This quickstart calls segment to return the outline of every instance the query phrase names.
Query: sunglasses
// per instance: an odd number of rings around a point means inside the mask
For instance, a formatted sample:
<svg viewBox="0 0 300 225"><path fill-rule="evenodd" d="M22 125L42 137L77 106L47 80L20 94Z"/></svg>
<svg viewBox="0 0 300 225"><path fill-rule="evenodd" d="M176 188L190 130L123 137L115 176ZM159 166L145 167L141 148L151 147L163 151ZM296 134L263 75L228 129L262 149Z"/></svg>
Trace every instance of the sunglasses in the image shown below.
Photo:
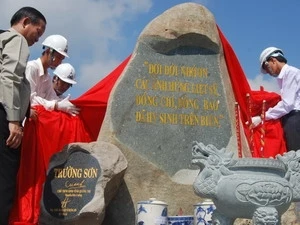
<svg viewBox="0 0 300 225"><path fill-rule="evenodd" d="M263 62L262 67L265 71L268 67L269 69L269 62L272 57L268 57L264 63Z"/></svg>

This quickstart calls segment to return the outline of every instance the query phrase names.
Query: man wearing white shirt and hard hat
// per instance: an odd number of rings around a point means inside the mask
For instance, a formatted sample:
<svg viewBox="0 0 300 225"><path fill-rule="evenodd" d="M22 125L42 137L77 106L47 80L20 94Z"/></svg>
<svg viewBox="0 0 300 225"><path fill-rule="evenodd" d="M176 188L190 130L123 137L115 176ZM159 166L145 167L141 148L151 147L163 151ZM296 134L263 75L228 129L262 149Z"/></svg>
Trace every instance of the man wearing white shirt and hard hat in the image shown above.
<svg viewBox="0 0 300 225"><path fill-rule="evenodd" d="M29 61L26 68L26 78L29 80L31 88L31 98L32 106L39 104L44 106L48 110L58 110L63 111L72 115L75 115L79 113L79 109L75 106L69 101L69 96L64 99L59 98L53 88L52 79L48 72L48 69L54 69L61 64L65 57L69 57L67 53L68 47L67 39L61 35L51 35L46 38L42 44L43 48L42 56L35 60Z"/></svg>
<svg viewBox="0 0 300 225"><path fill-rule="evenodd" d="M72 85L77 83L75 79L76 74L75 71L74 67L71 64L67 63L62 63L55 69L53 73L54 75L52 80L53 84L53 88L56 93L56 95L62 99L65 98L63 94L71 87L72 87Z"/></svg>
<svg viewBox="0 0 300 225"><path fill-rule="evenodd" d="M284 131L287 148L287 151L300 149L300 71L298 68L288 65L287 61L282 50L276 47L268 47L261 52L260 59L260 69L263 74L268 74L272 76L277 78L280 89L281 96L281 100L275 106L268 109L265 114L265 120L281 119L282 125ZM256 116L252 118L253 126L258 126L261 122L261 116Z"/></svg>

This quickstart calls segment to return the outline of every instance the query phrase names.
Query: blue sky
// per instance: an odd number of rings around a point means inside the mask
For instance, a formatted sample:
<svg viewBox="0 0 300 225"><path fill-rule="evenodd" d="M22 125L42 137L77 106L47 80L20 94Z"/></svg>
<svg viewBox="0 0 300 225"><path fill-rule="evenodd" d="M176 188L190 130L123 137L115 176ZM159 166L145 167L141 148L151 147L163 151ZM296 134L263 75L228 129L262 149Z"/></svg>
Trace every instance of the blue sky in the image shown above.
<svg viewBox="0 0 300 225"><path fill-rule="evenodd" d="M196 0L192 1L172 0L53 0L49 1L43 0L1 0L0 17L0 29L9 28L9 21L14 12L21 7L29 5L37 8L45 15L48 21L47 30L38 43L31 47L31 60L40 56L42 49L41 43L49 34L63 34L69 41L69 52L70 58L63 61L71 63L75 67L78 84L74 85L69 92L73 98L78 97L102 79L130 54L134 49L138 37L146 25L166 10L178 4L189 2L195 2L204 6L213 13L215 20L233 48L246 74L252 89L258 89L261 84L269 91L277 91L276 79L272 78L267 75L261 76L259 69L259 56L264 47L275 46L281 48L284 52L289 64L300 68L300 23L300 4L299 0L291 0L283 2L282 0L254 0L250 1L236 0Z"/></svg>

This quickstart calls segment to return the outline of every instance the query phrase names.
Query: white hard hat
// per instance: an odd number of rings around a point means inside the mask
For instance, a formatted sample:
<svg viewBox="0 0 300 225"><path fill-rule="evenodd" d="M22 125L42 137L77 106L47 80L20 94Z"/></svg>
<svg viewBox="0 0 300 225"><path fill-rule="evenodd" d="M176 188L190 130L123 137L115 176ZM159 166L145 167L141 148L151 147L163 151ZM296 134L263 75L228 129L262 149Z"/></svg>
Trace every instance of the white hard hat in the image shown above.
<svg viewBox="0 0 300 225"><path fill-rule="evenodd" d="M276 47L267 47L269 48L264 49L260 55L260 69L263 74L266 74L267 72L267 71L263 69L263 65L267 60L270 56L271 56L275 57L280 55L283 56L283 51L280 49Z"/></svg>
<svg viewBox="0 0 300 225"><path fill-rule="evenodd" d="M76 84L77 82L75 80L75 70L73 66L71 64L67 63L63 63L59 65L58 65L54 71L52 72L62 80L67 83L72 84Z"/></svg>
<svg viewBox="0 0 300 225"><path fill-rule="evenodd" d="M66 57L70 57L67 54L68 48L67 39L61 35L51 35L47 37L42 44L43 46L48 47L55 50L56 51L62 55Z"/></svg>

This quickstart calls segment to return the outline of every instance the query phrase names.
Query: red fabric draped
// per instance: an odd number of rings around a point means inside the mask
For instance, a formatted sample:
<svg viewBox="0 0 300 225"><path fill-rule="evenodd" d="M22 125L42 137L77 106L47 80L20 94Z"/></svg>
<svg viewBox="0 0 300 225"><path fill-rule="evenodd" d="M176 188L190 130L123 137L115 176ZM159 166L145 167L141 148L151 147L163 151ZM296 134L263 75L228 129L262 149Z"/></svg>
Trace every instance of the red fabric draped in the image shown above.
<svg viewBox="0 0 300 225"><path fill-rule="evenodd" d="M74 100L71 101L82 110L80 112L80 117L84 123L86 131L88 132L92 140L96 140L98 136L101 125L105 115L107 103L110 93L116 81L117 80L127 64L131 56L130 54L125 60L108 75L89 90L81 96Z"/></svg>
<svg viewBox="0 0 300 225"><path fill-rule="evenodd" d="M50 112L46 110L41 106L34 107L38 114L38 120L27 120L24 127L24 142L22 146L20 169L19 171L17 183L17 196L11 217L11 224L22 225L37 224L38 220L40 205L40 201L42 193L42 188L46 177L46 173L49 161L52 155L62 149L66 144L74 142L91 142L91 138L85 130L82 122L79 117L73 117L61 112L56 111Z"/></svg>
<svg viewBox="0 0 300 225"><path fill-rule="evenodd" d="M42 186L46 177L46 172L50 158L53 154L63 149L66 144L77 142L90 142L96 140L106 111L107 103L110 93L116 81L126 66L131 56L128 56L118 67L102 80L80 97L72 101L76 105L82 109L79 116L73 117L61 112L54 111L50 112L40 106L36 108L38 115L38 120L28 120L25 125L25 128L22 147L22 153L20 168L18 176L18 185L17 196L10 219L10 224L17 225L34 225L38 223L38 218L40 210L40 202L42 191ZM266 100L268 107L272 106L278 102L280 98L277 94L261 91L255 92L251 90L245 75L233 50L219 28L220 37L223 47L226 61L236 100L239 103L241 111L241 118L243 125L248 119L248 107L246 103L246 94L250 93L253 105L252 116L259 114L261 110L262 100ZM271 121L265 123L264 154L262 155L260 151L261 141L260 127L258 127L251 132L248 126L244 125L246 137L254 142L253 157L264 157L275 156L276 154L285 152L285 146L283 138L283 132L279 121Z"/></svg>
<svg viewBox="0 0 300 225"><path fill-rule="evenodd" d="M46 173L51 156L55 153L63 149L66 144L77 142L87 142L96 141L106 110L108 98L113 86L127 64L131 56L128 56L115 70L80 97L71 101L81 109L80 116L74 117L59 111L47 111L41 106L34 107L38 114L38 120L29 120L25 123L20 166L18 177L17 194L16 200L10 218L10 225L34 225L38 224L38 218L40 211L40 202L42 194L42 188L46 178Z"/></svg>

